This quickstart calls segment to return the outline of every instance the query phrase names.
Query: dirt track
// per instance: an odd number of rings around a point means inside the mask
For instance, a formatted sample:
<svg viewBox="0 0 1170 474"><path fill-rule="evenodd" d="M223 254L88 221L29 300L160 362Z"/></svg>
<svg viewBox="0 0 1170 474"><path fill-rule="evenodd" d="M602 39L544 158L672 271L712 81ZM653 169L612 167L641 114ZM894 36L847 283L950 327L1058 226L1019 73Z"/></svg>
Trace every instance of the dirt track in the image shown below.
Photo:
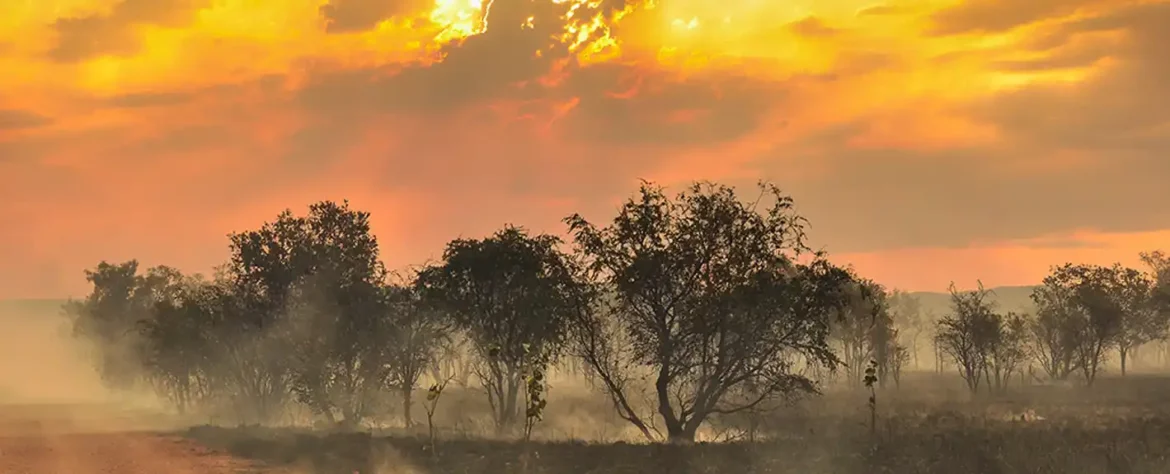
<svg viewBox="0 0 1170 474"><path fill-rule="evenodd" d="M228 474L264 472L250 463L212 452L188 440L173 436L140 431L118 431L144 429L143 424L154 424L127 412L93 407L59 406L0 406L0 473L7 474Z"/></svg>

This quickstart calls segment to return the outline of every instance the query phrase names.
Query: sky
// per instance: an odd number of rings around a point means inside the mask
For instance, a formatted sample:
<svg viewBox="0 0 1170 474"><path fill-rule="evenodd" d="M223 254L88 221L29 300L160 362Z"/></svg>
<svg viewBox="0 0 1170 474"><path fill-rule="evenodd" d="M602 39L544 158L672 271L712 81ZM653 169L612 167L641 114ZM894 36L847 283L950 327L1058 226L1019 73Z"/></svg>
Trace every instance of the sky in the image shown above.
<svg viewBox="0 0 1170 474"><path fill-rule="evenodd" d="M1111 0L533 0L98 0L4 0L0 10L0 298L48 298L86 294L83 271L103 260L164 264L203 273L227 258L227 233L255 228L287 208L303 213L315 200L344 199L370 213L388 265L398 268L435 259L451 238L484 236L507 223L558 234L566 231L560 219L575 212L604 223L644 178L674 188L700 178L745 187L765 178L781 186L810 221L812 245L892 288L939 291L953 281L961 287L1034 284L1056 263L1137 263L1138 252L1170 247L1170 153L1170 2Z"/></svg>

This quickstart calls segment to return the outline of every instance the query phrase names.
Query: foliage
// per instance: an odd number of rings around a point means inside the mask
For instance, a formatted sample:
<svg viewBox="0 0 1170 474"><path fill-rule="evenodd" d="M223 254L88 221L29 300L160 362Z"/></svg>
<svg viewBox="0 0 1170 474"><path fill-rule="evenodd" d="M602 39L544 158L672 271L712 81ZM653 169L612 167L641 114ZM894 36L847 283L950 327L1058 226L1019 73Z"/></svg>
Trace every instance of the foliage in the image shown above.
<svg viewBox="0 0 1170 474"><path fill-rule="evenodd" d="M803 233L807 222L796 212L791 198L765 182L755 200L745 202L730 187L699 182L674 195L646 182L605 226L596 226L577 214L566 219L575 253L562 253L560 238L508 226L485 238L451 240L440 262L414 273L413 280L389 282L368 214L329 200L311 205L304 217L286 211L258 228L229 236L229 261L210 279L161 266L143 270L136 261L103 263L86 272L92 294L64 307L75 335L90 343L102 381L119 390L151 389L184 414L212 416L229 411L234 422L273 423L293 407L348 430L388 413L392 396L400 396L403 424L411 428L413 395L420 384L432 384L423 403L433 448L436 442L434 416L439 397L450 382L465 386L468 372L475 372L487 393L496 427L502 432L521 427L527 442L548 412L549 370L565 356L601 390L618 415L649 439L688 443L712 420L730 426L736 414L757 420L795 397L815 392L843 364L850 384L860 383L869 391L870 430L878 433L877 393L889 380L902 387L902 367L917 359L919 339L929 325L917 298L830 263L824 254L810 252ZM1056 267L1032 293L1036 314L999 313L983 288L963 293L951 287L952 313L934 323L936 352L952 359L971 393L985 390L1005 397L1011 380L1038 363L1050 379L1063 380L1077 373L1091 386L1114 350L1119 356L1123 376L1137 347L1167 340L1170 324L1170 259L1160 251L1141 254L1147 273L1122 266L1066 265ZM905 391L883 399L883 408L897 403ZM463 344L470 346L475 366L466 365Z"/></svg>
<svg viewBox="0 0 1170 474"><path fill-rule="evenodd" d="M112 387L123 389L134 389L142 379L143 371L140 354L144 349L143 342L138 336L138 325L152 317L152 308L156 302L165 300L175 292L182 278L178 271L168 267L153 267L140 275L138 261L133 260L119 264L101 263L85 273L87 281L91 283L93 290L85 300L67 303L64 313L71 319L74 335L91 342L97 354L98 372L104 381Z"/></svg>
<svg viewBox="0 0 1170 474"><path fill-rule="evenodd" d="M639 412L631 400L631 380L652 376L656 414L664 421L668 440L687 442L709 416L755 409L785 394L814 391L814 381L793 372L793 356L833 368L840 362L827 343L831 315L845 304L844 294L853 276L816 255L808 264L796 264L793 258L808 249L804 243L804 219L793 212L793 201L773 186L761 183L761 198L751 203L742 202L731 188L699 182L671 199L660 187L644 184L637 195L626 202L609 226L598 228L577 214L567 218L578 251L602 297L582 308L575 332L575 348L612 399L620 415L654 440L653 418ZM758 205L763 198L771 199L769 207L761 210Z"/></svg>
<svg viewBox="0 0 1170 474"><path fill-rule="evenodd" d="M1080 370L1087 385L1092 385L1110 350L1118 349L1123 376L1126 372L1128 356L1133 349L1143 344L1166 338L1170 314L1161 310L1158 303L1156 283L1145 273L1116 264L1110 267L1066 264L1055 268L1033 295L1038 309L1038 319L1033 328L1039 350L1038 357L1052 378L1063 379L1074 370Z"/></svg>
<svg viewBox="0 0 1170 474"><path fill-rule="evenodd" d="M919 367L920 344L922 337L930 327L929 319L922 309L922 304L918 297L901 290L894 289L887 295L888 308L893 320L893 326L897 328L899 339L898 343L907 354L914 367Z"/></svg>
<svg viewBox="0 0 1170 474"><path fill-rule="evenodd" d="M340 423L353 428L371 413L375 396L385 384L387 359L384 341L390 330L386 297L383 288L386 273L379 259L379 244L370 231L368 213L351 210L346 203L321 202L310 206L308 216L298 218L287 211L258 230L232 235L232 271L245 292L254 297L259 324L249 329L256 330L276 330L290 332L282 341L297 357L288 368L277 367L271 377L282 378L281 369L288 370L292 393L302 402L332 423L340 416Z"/></svg>
<svg viewBox="0 0 1170 474"><path fill-rule="evenodd" d="M862 383L867 362L874 362L880 375L878 383L884 385L887 379L899 380L901 370L909 358L908 348L901 344L901 328L897 327L894 314L890 310L888 293L880 284L871 280L854 277L857 281L848 290L848 302L833 321L831 337L838 344L847 375L847 380L852 384Z"/></svg>
<svg viewBox="0 0 1170 474"><path fill-rule="evenodd" d="M386 353L387 386L396 388L401 392L403 420L405 427L409 428L414 424L411 416L413 392L425 372L433 368L453 341L450 332L450 321L440 312L426 306L422 301L418 291L412 286L386 286L390 308L388 325L393 328L381 342Z"/></svg>
<svg viewBox="0 0 1170 474"><path fill-rule="evenodd" d="M560 239L547 235L530 235L521 228L506 227L487 239L458 239L448 244L441 263L420 271L416 283L423 298L433 307L446 312L457 326L468 334L480 359L481 366L478 374L494 410L494 421L501 432L512 429L520 419L518 400L524 387L524 375L534 364L545 365L556 357L577 304L578 285L569 261L558 249Z"/></svg>
<svg viewBox="0 0 1170 474"><path fill-rule="evenodd" d="M936 337L938 348L955 362L963 379L972 393L977 393L982 384L989 390L1005 391L1012 374L1018 371L1026 358L1026 324L1023 318L1012 313L1004 314L998 313L988 299L989 293L980 283L976 290L961 293L952 283L950 289L952 301L952 313L937 321Z"/></svg>

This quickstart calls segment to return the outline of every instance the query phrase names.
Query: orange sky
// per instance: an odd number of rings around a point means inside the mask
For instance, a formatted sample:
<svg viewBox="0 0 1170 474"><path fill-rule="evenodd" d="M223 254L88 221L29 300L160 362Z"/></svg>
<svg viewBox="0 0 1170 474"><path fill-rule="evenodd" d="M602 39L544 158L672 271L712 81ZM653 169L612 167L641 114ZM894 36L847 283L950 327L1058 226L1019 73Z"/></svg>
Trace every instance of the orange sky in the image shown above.
<svg viewBox="0 0 1170 474"><path fill-rule="evenodd" d="M483 235L508 222L560 233L560 218L575 211L603 221L643 177L670 185L703 177L737 185L770 178L789 191L812 222L814 243L888 286L941 291L952 280L967 288L980 278L989 286L1034 283L1053 265L1067 261L1136 264L1137 252L1170 247L1170 32L1170 2L1110 0L717 0L492 0L485 16L477 0L14 0L0 6L0 298L81 295L86 291L82 270L102 260L130 259L203 272L226 258L226 233L256 227L286 207L301 211L314 200L347 198L372 213L389 265L402 266L434 257L451 237Z"/></svg>

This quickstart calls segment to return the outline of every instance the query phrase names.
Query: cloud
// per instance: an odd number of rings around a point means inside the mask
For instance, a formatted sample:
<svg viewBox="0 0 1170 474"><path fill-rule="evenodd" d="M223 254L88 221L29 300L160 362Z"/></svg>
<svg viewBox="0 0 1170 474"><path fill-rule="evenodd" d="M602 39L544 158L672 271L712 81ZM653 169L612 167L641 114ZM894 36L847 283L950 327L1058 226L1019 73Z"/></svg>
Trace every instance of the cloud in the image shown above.
<svg viewBox="0 0 1170 474"><path fill-rule="evenodd" d="M0 131L7 131L42 127L53 123L53 119L30 111L20 110L0 109Z"/></svg>
<svg viewBox="0 0 1170 474"><path fill-rule="evenodd" d="M1042 20L1047 20L1068 16L1084 8L1104 4L1103 0L1032 0L1025 2L1006 0L967 0L933 15L935 34L987 33L999 33ZM1119 3L1133 3L1126 0L1120 2L1112 1L1113 6Z"/></svg>
<svg viewBox="0 0 1170 474"><path fill-rule="evenodd" d="M487 234L507 222L562 233L560 218L574 211L604 221L644 177L672 185L700 178L747 185L767 177L791 192L812 222L814 243L897 287L932 287L925 279L1026 283L1060 251L1095 257L1139 250L1135 239L1091 246L1092 238L1165 229L1170 213L1150 203L1168 202L1168 73L1160 52L1167 22L1157 6L1120 8L1086 4L1076 16L1023 4L1003 10L1029 26L995 41L923 34L939 18L925 7L863 12L813 8L798 15L772 5L758 12L737 3L730 23L683 0L635 11L624 1L574 9L570 3L496 0L487 14L487 32L463 38L429 40L446 25L400 29L431 14L411 3L341 1L257 4L253 7L288 21L227 35L229 18L261 18L260 10L205 9L194 15L192 3L130 14L147 4L124 3L90 25L126 42L122 58L84 59L114 50L102 47L72 56L74 64L22 62L19 72L38 81L21 84L0 123L28 123L30 116L53 120L0 137L0 220L28 223L0 234L0 262L25 277L0 289L27 295L80 291L79 270L102 259L135 259L205 272L225 257L225 233L257 226L288 206L298 211L318 199L347 199L370 211L392 267L433 258L449 238ZM143 24L167 46L143 53L136 42ZM698 18L693 29L672 29L676 19Z"/></svg>
<svg viewBox="0 0 1170 474"><path fill-rule="evenodd" d="M430 0L331 0L320 7L320 12L327 23L327 31L331 33L349 33L372 29L381 21L397 17L403 17L417 14L425 11L435 3Z"/></svg>
<svg viewBox="0 0 1170 474"><path fill-rule="evenodd" d="M192 99L191 93L177 92L143 92L141 93L133 93L121 94L105 98L104 103L112 107L127 108L154 107L171 106L179 105Z"/></svg>
<svg viewBox="0 0 1170 474"><path fill-rule="evenodd" d="M795 160L821 161L826 172L817 179L804 179L791 185L813 217L818 233L831 248L846 252L919 247L959 248L978 242L1011 240L1087 228L1105 232L1136 232L1162 230L1170 220L1170 208L1155 203L1170 202L1170 159L1170 70L1158 45L1170 41L1164 26L1170 23L1170 4L1130 8L1062 25L1069 33L1124 29L1126 41L1116 44L1108 56L1111 63L1084 81L1066 84L1033 84L1007 90L945 110L946 115L967 117L996 131L996 141L977 145L918 151L882 146L851 147L896 118L883 114L846 123L827 135L807 138ZM1070 50L1053 49L1053 68L1065 68L1062 58L1095 50L1069 41ZM765 172L783 179L785 168L761 165ZM907 110L906 116L923 116L923 111Z"/></svg>
<svg viewBox="0 0 1170 474"><path fill-rule="evenodd" d="M139 49L140 41L134 28L143 25L176 26L189 22L198 9L209 4L209 0L119 0L108 14L96 14L73 18L63 18L56 21L53 25L57 35L57 43L49 52L50 58L62 62L75 62L103 55L131 55Z"/></svg>
<svg viewBox="0 0 1170 474"><path fill-rule="evenodd" d="M812 38L825 38L834 36L838 33L837 29L829 26L822 20L811 16L788 25L791 30L799 35Z"/></svg>

